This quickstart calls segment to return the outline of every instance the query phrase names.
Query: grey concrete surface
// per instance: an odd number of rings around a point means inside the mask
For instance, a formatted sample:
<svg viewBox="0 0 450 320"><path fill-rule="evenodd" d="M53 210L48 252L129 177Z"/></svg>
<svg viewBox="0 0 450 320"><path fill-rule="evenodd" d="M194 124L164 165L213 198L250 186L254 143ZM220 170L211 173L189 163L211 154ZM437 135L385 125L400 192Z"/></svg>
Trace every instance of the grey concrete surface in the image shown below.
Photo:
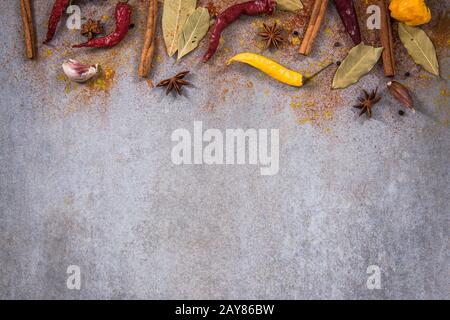
<svg viewBox="0 0 450 320"><path fill-rule="evenodd" d="M199 62L206 44L177 64L166 56L160 40L152 76L155 82L184 69L192 70L189 80L195 84L179 99L152 88L136 77L144 17L142 1L130 1L135 7L133 18L136 26L122 44L112 50L73 50L68 45L82 39L61 26L51 47L39 45L37 62L24 60L19 6L14 0L0 1L0 64L0 299L132 299L139 298L162 299L232 299L450 299L449 284L450 145L447 32L443 46L439 41L438 13L426 29L436 43L443 78L437 79L419 69L400 47L398 79L412 88L419 112L398 116L399 105L384 90L386 82L380 64L357 84L345 90L330 92L332 70L303 89L288 88L245 66L222 66L227 57L244 50L260 51L253 41L231 36L254 26L255 19L246 18L227 30L218 56L208 66ZM274 176L260 176L258 166L172 165L170 133L177 128L192 129L193 121L203 121L204 128L280 128L280 172ZM290 67L311 72L317 69L316 61L343 58L350 44L332 5L312 57L297 56L295 47L287 49L286 57L268 53ZM61 78L60 64L69 57L109 65L116 73L103 90L84 86L72 87ZM372 89L379 85L383 99L374 109L373 119L359 118L351 107L363 88ZM81 1L83 16L99 18L112 13L111 3ZM43 38L51 1L36 1L34 10L40 44ZM81 290L68 290L66 284L68 265L81 267ZM378 265L381 270L381 290L367 290L367 266ZM448 13L449 2L429 1L433 12ZM337 38L344 46L338 50L332 47ZM313 101L310 106L297 107L298 102Z"/></svg>

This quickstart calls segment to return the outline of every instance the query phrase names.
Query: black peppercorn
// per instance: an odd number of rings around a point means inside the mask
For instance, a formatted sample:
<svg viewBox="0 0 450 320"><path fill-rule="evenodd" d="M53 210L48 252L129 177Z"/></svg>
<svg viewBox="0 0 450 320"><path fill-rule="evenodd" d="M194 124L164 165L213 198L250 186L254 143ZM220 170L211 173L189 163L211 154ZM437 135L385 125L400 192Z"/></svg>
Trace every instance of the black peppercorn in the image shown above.
<svg viewBox="0 0 450 320"><path fill-rule="evenodd" d="M403 110L399 110L398 114L401 116L404 116L405 112Z"/></svg>

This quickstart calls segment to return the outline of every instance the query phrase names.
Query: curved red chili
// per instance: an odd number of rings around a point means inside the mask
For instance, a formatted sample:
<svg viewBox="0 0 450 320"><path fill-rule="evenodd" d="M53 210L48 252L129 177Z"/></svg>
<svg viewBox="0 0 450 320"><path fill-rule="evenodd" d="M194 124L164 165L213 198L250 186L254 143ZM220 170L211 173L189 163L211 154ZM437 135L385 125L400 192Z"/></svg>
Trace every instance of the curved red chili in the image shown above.
<svg viewBox="0 0 450 320"><path fill-rule="evenodd" d="M125 2L119 2L116 6L115 10L115 14L116 26L115 31L105 37L95 38L83 43L71 46L74 48L91 47L98 48L107 47L111 47L116 45L121 42L128 32L131 18L131 7Z"/></svg>
<svg viewBox="0 0 450 320"><path fill-rule="evenodd" d="M56 32L57 27L61 19L62 15L68 7L70 3L70 0L56 0L54 3L50 17L48 23L48 28L46 38L44 42L44 44L46 44L52 40Z"/></svg>
<svg viewBox="0 0 450 320"><path fill-rule="evenodd" d="M241 15L245 15L252 16L263 14L272 14L276 6L276 2L273 0L256 0L234 5L228 8L223 12L217 16L217 19L211 34L209 47L206 53L203 58L203 61L206 62L213 56L216 51L218 47L221 34L224 29L238 19Z"/></svg>

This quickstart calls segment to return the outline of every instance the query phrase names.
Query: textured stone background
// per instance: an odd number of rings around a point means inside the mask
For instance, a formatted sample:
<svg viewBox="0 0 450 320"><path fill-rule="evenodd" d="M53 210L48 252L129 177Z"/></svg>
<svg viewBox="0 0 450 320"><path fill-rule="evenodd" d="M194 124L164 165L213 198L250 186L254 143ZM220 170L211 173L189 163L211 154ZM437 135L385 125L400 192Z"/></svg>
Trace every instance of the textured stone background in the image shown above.
<svg viewBox="0 0 450 320"><path fill-rule="evenodd" d="M399 105L385 93L371 120L360 119L351 107L362 88L386 87L381 65L350 89L330 93L331 70L305 89L287 88L244 66L222 67L226 58L245 49L259 52L254 39L254 19L245 19L225 32L226 46L208 66L199 62L205 45L177 65L166 56L160 41L153 77L157 81L185 68L193 71L189 80L196 84L181 99L166 95L136 77L144 15L143 1L130 1L136 9L133 18L136 26L122 44L111 50L71 50L68 45L81 39L61 26L51 47L40 45L38 61L24 60L18 1L1 1L0 79L0 298L75 298L276 298L398 299L415 298L450 298L449 285L450 141L448 92L448 1L429 1L436 16L426 29L436 43L443 77L437 80L419 68L399 49L399 80L413 88L418 111L415 115L408 111L404 117L398 116ZM170 132L182 127L192 130L194 120L203 121L205 128L280 128L280 173L275 176L260 176L257 166L173 166L170 160ZM343 57L351 45L332 5L313 56L306 58L296 55L295 47L289 48L283 61L290 67L316 71L316 61ZM61 77L60 63L69 57L101 63L114 70L114 78L93 85L73 87ZM40 44L43 38L51 1L35 1L35 16ZM112 14L112 6L98 1L81 1L84 16L100 17ZM82 267L82 290L73 291L66 289L66 268L73 263ZM374 263L382 268L382 290L366 290L366 268ZM332 48L337 38L344 45L340 50ZM408 70L413 75L407 79L402 74Z"/></svg>

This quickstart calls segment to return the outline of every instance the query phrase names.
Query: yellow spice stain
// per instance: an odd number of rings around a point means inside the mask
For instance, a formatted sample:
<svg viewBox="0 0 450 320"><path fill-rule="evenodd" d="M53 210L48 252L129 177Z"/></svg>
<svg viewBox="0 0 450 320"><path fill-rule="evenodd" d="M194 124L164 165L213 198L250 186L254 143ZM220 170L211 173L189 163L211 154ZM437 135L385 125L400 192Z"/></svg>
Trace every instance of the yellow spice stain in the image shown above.
<svg viewBox="0 0 450 320"><path fill-rule="evenodd" d="M64 81L65 83L66 79L66 78L64 74L63 73L59 73L61 74L58 74L57 79L59 81Z"/></svg>
<svg viewBox="0 0 450 320"><path fill-rule="evenodd" d="M426 80L431 80L433 79L429 76L425 74L421 74L420 73L419 78Z"/></svg>
<svg viewBox="0 0 450 320"><path fill-rule="evenodd" d="M327 121L328 120L332 119L333 115L334 114L330 111L325 111L324 113L324 117Z"/></svg>
<svg viewBox="0 0 450 320"><path fill-rule="evenodd" d="M301 102L297 101L291 101L290 105L292 109L297 109L301 108L302 104Z"/></svg>
<svg viewBox="0 0 450 320"><path fill-rule="evenodd" d="M449 97L450 95L450 91L449 93L446 89L442 89L440 92L440 95L444 97Z"/></svg>
<svg viewBox="0 0 450 320"><path fill-rule="evenodd" d="M51 49L47 49L45 50L45 54L47 57L51 57L53 55L53 51Z"/></svg>
<svg viewBox="0 0 450 320"><path fill-rule="evenodd" d="M89 87L93 89L104 91L107 91L110 87L113 79L115 75L115 71L106 65L103 69L103 71L100 76L91 82L89 83Z"/></svg>
<svg viewBox="0 0 450 320"><path fill-rule="evenodd" d="M312 121L312 119L308 117L306 117L304 118L300 119L296 122L300 125L302 125Z"/></svg>
<svg viewBox="0 0 450 320"><path fill-rule="evenodd" d="M301 43L301 41L299 37L295 36L294 35L291 39L291 44L294 45L300 45Z"/></svg>

